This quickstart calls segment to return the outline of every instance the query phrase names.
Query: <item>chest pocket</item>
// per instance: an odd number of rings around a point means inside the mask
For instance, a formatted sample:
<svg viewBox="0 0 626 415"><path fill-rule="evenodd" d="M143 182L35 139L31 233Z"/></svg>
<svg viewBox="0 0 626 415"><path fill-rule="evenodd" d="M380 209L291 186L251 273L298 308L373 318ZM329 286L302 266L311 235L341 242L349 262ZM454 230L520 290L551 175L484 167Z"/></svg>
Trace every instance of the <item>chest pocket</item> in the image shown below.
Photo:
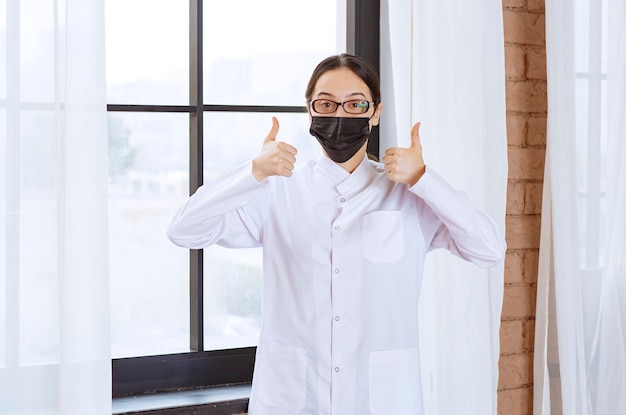
<svg viewBox="0 0 626 415"><path fill-rule="evenodd" d="M397 262L404 254L404 228L401 211L375 211L361 217L360 222L361 231L363 236L363 253L365 258L374 263L390 263Z"/></svg>

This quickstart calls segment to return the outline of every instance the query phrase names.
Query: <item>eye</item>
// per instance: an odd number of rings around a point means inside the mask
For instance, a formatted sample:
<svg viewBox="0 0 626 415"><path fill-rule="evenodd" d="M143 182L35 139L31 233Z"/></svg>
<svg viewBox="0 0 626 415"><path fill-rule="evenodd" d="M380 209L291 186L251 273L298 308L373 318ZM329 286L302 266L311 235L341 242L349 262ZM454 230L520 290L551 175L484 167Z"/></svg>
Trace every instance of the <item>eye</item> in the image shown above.
<svg viewBox="0 0 626 415"><path fill-rule="evenodd" d="M329 114L335 112L337 108L337 104L333 101L324 99L320 99L313 101L312 108L314 111L320 113L325 114Z"/></svg>
<svg viewBox="0 0 626 415"><path fill-rule="evenodd" d="M369 105L368 101L364 100L351 100L346 103L351 112L359 113L368 111Z"/></svg>

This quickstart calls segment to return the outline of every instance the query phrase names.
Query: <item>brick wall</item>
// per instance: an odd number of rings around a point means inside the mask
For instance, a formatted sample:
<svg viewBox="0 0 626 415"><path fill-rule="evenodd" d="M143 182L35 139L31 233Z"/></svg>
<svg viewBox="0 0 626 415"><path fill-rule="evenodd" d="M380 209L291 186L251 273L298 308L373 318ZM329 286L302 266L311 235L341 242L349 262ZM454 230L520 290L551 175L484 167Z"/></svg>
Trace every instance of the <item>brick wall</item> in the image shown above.
<svg viewBox="0 0 626 415"><path fill-rule="evenodd" d="M532 415L533 358L536 288L540 234L541 204L545 151L547 102L546 89L544 0L503 0L508 150L509 171L507 197L506 236L508 248L505 264L505 281L501 331L500 379L498 389L498 413L502 415Z"/></svg>

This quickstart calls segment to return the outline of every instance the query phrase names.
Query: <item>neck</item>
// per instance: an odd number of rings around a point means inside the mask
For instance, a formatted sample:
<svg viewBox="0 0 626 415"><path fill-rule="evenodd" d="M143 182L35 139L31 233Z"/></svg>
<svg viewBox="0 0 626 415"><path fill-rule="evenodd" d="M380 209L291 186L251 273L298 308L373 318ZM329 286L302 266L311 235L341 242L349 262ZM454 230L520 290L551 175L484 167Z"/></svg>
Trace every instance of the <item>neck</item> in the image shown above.
<svg viewBox="0 0 626 415"><path fill-rule="evenodd" d="M363 146L355 155L345 162L341 163L336 163L341 167L349 173L351 174L359 165L363 160L366 155L366 146Z"/></svg>

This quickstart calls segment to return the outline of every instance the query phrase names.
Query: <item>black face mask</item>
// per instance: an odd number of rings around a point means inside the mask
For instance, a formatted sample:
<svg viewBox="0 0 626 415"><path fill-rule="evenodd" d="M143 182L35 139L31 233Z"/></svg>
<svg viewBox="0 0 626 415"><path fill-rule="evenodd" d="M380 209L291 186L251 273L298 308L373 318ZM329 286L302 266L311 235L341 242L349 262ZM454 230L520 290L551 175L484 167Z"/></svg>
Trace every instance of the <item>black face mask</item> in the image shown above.
<svg viewBox="0 0 626 415"><path fill-rule="evenodd" d="M370 134L369 118L365 117L312 117L312 122L310 128L310 134L314 136L322 146L329 158L337 163L342 163L350 159L366 142Z"/></svg>

